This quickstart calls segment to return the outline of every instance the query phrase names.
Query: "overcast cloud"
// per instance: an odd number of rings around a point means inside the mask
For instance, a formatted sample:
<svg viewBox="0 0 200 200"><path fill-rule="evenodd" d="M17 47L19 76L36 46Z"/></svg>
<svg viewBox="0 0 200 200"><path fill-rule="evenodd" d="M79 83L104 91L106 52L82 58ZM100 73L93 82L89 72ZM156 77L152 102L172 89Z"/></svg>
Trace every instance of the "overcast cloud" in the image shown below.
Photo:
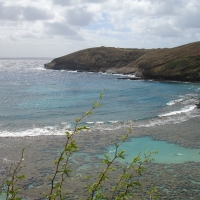
<svg viewBox="0 0 200 200"><path fill-rule="evenodd" d="M20 0L16 1L10 0L0 0L0 57L27 57L56 57L65 55L81 49L99 46L108 46L130 48L158 48L173 47L200 40L200 0L33 0Z"/></svg>

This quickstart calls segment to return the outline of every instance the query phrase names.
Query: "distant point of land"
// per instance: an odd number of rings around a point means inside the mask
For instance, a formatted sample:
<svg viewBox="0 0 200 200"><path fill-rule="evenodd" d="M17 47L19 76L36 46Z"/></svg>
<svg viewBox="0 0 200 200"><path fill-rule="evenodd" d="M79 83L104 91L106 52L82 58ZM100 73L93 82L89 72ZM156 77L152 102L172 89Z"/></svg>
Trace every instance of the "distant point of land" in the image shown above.
<svg viewBox="0 0 200 200"><path fill-rule="evenodd" d="M164 80L179 81L200 82L200 42L195 42L188 44L172 48L147 49L127 48L104 47L104 46L86 49L82 50L57 58L56 58L49 63L44 65L46 69L65 70L72 70L94 72L118 73L121 74L134 74L138 77L145 79Z"/></svg>

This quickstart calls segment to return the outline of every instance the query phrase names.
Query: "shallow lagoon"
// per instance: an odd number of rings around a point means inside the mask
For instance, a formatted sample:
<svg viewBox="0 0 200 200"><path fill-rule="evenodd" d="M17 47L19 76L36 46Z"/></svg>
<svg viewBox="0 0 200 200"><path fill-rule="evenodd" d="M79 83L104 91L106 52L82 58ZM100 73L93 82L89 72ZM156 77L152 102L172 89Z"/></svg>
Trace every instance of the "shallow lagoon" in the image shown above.
<svg viewBox="0 0 200 200"><path fill-rule="evenodd" d="M200 149L193 149L182 147L178 145L166 142L167 141L158 141L154 140L149 137L142 137L138 138L132 138L128 141L124 142L121 146L119 150L125 150L125 155L126 159L123 161L127 162L129 162L141 152L141 156L143 153L147 153L148 151L152 151L158 150L158 154L154 155L152 155L152 159L153 157L155 163L171 164L172 163L183 163L189 161L200 162ZM110 145L107 149L107 154L111 155L110 156L114 155L115 149L115 145Z"/></svg>

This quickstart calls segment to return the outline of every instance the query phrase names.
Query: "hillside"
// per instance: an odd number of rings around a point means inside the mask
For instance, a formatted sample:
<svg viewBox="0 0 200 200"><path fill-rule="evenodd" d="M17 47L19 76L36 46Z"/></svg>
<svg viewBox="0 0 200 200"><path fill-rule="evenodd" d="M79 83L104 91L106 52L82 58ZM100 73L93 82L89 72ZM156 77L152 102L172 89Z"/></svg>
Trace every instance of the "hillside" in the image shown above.
<svg viewBox="0 0 200 200"><path fill-rule="evenodd" d="M75 52L62 57L57 58L47 64L45 64L45 68L49 69L62 70L60 69L69 70L87 71L98 72L118 73L125 74L133 74L144 79L172 80L183 81L200 81L200 42L196 42L173 48L155 49L128 49L109 47L101 47L91 48Z"/></svg>

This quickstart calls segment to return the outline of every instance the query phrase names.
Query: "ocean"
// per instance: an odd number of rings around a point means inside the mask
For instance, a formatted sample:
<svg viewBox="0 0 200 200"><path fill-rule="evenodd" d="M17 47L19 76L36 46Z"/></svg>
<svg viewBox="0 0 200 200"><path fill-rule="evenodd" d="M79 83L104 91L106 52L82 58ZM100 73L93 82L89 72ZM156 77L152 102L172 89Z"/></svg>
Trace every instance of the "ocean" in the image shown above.
<svg viewBox="0 0 200 200"><path fill-rule="evenodd" d="M118 74L93 73L58 70L44 70L44 64L50 62L53 58L0 58L0 65L0 180L11 163L16 162L20 156L21 149L25 146L31 146L26 151L24 173L27 177L22 192L24 199L41 199L44 191L48 191L49 187L45 180L49 173L53 173L54 167L53 162L63 146L65 132L73 130L75 119L81 117L84 112L89 110L93 104L99 97L100 92L104 90L102 106L94 110L91 116L84 118L81 124L91 127L91 131L82 133L75 136L80 149L71 160L73 168L75 175L90 172L95 176L99 168L99 163L103 152L112 157L116 151L113 144L124 129L130 126L128 122L132 119L133 131L127 141L119 148L125 150L125 163L130 161L140 153L158 149L158 154L153 156L153 161L148 164L147 170L144 174L144 190L141 194L146 194L147 188L157 185L162 199L200 199L200 167L199 124L200 110L196 106L200 97L200 84L196 83L144 80L117 79L130 77ZM71 195L78 195L83 196L84 191L80 189L80 178L70 179ZM0 199L4 200L6 196L0 196Z"/></svg>
<svg viewBox="0 0 200 200"><path fill-rule="evenodd" d="M200 97L200 85L196 83L166 82L138 80L122 80L117 78L125 77L122 75L118 75L98 73L93 73L58 70L48 70L44 69L44 64L49 62L53 59L47 58L0 58L0 137L17 137L47 135L63 135L66 130L73 129L75 118L79 117L92 106L94 101L98 99L100 92L105 89L102 102L103 106L95 110L93 115L84 119L82 123L87 125L94 129L100 129L104 130L117 129L124 125L128 120L133 120L135 126L145 127L173 123L178 123L200 115L200 110L197 109L195 105Z"/></svg>

